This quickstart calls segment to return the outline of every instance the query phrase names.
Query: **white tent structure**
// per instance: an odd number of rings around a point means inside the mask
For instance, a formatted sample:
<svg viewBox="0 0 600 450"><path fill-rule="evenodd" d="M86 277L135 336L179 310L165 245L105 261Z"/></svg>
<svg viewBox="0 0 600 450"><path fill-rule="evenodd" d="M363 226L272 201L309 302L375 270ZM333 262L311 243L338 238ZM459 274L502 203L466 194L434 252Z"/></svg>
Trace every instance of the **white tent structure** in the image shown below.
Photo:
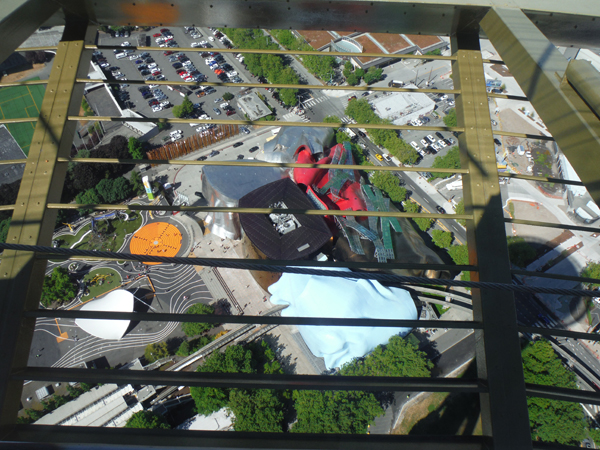
<svg viewBox="0 0 600 450"><path fill-rule="evenodd" d="M130 320L113 320L91 319L77 319L76 323L81 329L94 336L102 339L113 340L119 340L122 338L130 324ZM124 312L133 312L134 302L134 297L132 293L122 289L118 289L107 294L102 298L87 303L80 309L83 311L101 311Z"/></svg>

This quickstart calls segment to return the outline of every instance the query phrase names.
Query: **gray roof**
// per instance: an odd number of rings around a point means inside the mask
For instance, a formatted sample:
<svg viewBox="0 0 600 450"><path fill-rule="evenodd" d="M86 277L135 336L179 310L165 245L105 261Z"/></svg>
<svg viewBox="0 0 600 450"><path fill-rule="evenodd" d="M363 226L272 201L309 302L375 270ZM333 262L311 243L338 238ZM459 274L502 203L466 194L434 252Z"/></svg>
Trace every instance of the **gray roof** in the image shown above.
<svg viewBox="0 0 600 450"><path fill-rule="evenodd" d="M0 160L22 159L27 157L26 156L5 125L0 125ZM22 178L25 165L23 164L4 164L0 166L0 184L10 184Z"/></svg>

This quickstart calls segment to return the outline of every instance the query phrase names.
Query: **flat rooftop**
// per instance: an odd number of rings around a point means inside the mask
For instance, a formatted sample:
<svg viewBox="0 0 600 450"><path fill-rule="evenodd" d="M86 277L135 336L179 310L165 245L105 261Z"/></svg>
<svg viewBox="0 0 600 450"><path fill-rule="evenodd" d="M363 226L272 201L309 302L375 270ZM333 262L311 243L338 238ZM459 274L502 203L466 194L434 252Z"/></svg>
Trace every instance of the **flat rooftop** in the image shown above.
<svg viewBox="0 0 600 450"><path fill-rule="evenodd" d="M412 44L406 41L402 36L398 34L382 33L369 33L372 39L376 41L389 53L394 53L399 51L405 49L412 47Z"/></svg>
<svg viewBox="0 0 600 450"><path fill-rule="evenodd" d="M297 30L303 36L310 46L316 50L329 43L334 39L333 35L326 31L312 30Z"/></svg>
<svg viewBox="0 0 600 450"><path fill-rule="evenodd" d="M443 40L437 36L423 35L403 35L407 38L420 48L422 50L426 51L430 47L441 43Z"/></svg>
<svg viewBox="0 0 600 450"><path fill-rule="evenodd" d="M363 52L368 53L383 53L382 49L366 34L360 35L362 36L352 38L363 46ZM367 63L378 58L368 57L357 57L359 61L363 64Z"/></svg>
<svg viewBox="0 0 600 450"><path fill-rule="evenodd" d="M382 118L391 120L394 125L404 125L408 122L432 111L435 106L435 102L430 99L426 94L416 92L414 93L406 93L394 93L374 100L373 104L376 114Z"/></svg>
<svg viewBox="0 0 600 450"><path fill-rule="evenodd" d="M247 114L250 120L257 120L260 118L270 115L271 111L265 104L258 96L256 92L252 92L239 98L238 103L239 107Z"/></svg>

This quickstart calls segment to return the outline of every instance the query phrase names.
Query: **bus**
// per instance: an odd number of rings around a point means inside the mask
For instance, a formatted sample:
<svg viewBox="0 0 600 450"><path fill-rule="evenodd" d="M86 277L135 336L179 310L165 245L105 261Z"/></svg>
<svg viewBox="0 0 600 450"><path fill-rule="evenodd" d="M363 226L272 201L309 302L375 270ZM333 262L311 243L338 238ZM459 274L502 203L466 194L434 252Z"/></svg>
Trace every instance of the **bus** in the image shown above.
<svg viewBox="0 0 600 450"><path fill-rule="evenodd" d="M404 85L404 82L402 81L393 80L388 83L388 87L392 87L396 88L405 86Z"/></svg>

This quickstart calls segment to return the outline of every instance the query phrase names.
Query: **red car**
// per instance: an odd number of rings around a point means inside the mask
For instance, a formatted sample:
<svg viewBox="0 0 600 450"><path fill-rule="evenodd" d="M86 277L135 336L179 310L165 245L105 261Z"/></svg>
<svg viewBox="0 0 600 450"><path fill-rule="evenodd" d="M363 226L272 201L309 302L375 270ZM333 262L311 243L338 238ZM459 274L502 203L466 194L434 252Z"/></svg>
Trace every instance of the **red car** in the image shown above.
<svg viewBox="0 0 600 450"><path fill-rule="evenodd" d="M157 38L163 36L159 33L157 33L152 36L155 38Z"/></svg>
<svg viewBox="0 0 600 450"><path fill-rule="evenodd" d="M167 32L170 30L166 28L164 28L160 30L161 32L162 33Z"/></svg>
<svg viewBox="0 0 600 450"><path fill-rule="evenodd" d="M173 51L167 51L163 52L164 56L168 56L174 53Z"/></svg>
<svg viewBox="0 0 600 450"><path fill-rule="evenodd" d="M228 116L235 114L235 110L227 110L226 113L227 117Z"/></svg>

